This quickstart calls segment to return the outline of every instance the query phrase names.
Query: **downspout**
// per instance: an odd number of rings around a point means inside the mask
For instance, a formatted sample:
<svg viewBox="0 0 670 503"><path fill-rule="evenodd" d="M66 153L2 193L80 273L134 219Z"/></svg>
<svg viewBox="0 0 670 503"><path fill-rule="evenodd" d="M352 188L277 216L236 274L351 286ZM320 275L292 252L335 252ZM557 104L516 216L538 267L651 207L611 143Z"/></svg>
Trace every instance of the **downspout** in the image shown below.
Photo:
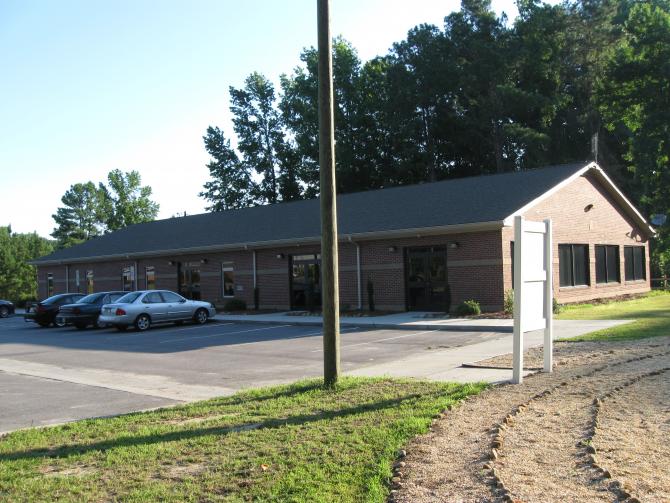
<svg viewBox="0 0 670 503"><path fill-rule="evenodd" d="M360 244L356 241L356 251L357 273L357 286L358 308L360 310L362 310L362 278L361 263Z"/></svg>
<svg viewBox="0 0 670 503"><path fill-rule="evenodd" d="M256 250L252 250L252 264L253 280L253 284L254 290L257 286L257 276L256 255Z"/></svg>
<svg viewBox="0 0 670 503"><path fill-rule="evenodd" d="M66 279L65 293L69 293L69 265L66 265L65 268L65 281Z"/></svg>
<svg viewBox="0 0 670 503"><path fill-rule="evenodd" d="M138 285L138 278L139 274L138 265L138 261L134 261L134 290L137 291L139 290Z"/></svg>
<svg viewBox="0 0 670 503"><path fill-rule="evenodd" d="M356 262L357 292L358 310L362 310L362 283L361 262L360 245L358 242L354 242L351 236L349 236L348 241L356 246Z"/></svg>

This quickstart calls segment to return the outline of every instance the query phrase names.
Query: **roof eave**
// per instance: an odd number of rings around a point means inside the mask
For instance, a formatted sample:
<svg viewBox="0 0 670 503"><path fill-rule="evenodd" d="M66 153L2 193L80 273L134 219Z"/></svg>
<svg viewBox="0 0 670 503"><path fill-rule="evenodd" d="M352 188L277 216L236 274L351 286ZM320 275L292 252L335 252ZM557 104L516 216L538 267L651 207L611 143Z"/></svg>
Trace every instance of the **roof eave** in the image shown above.
<svg viewBox="0 0 670 503"><path fill-rule="evenodd" d="M579 177L583 176L590 171L593 171L599 178L607 190L633 219L640 229L647 233L648 237L653 237L657 234L655 230L618 188L600 166L595 162L591 162L535 199L505 218L503 221L503 226L512 226L514 222L514 216L523 215L530 209L560 190Z"/></svg>
<svg viewBox="0 0 670 503"><path fill-rule="evenodd" d="M247 250L296 245L318 244L321 240L321 236L314 236L296 239L287 239L218 245L162 250L154 250L136 253L127 253L49 260L34 260L27 263L38 266L62 265L85 262L99 262L113 260L134 260L148 257L178 255L184 255L194 253L206 253ZM422 237L443 234L465 233L499 229L503 227L503 221L488 221L471 223L395 230L340 234L337 241L346 242L367 241L381 239L416 237Z"/></svg>

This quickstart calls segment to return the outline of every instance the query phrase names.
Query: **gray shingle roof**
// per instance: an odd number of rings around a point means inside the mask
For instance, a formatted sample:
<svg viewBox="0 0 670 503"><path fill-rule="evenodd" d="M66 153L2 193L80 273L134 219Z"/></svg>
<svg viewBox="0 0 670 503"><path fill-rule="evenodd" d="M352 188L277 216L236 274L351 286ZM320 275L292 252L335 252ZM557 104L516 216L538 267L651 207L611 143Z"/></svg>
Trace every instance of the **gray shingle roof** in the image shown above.
<svg viewBox="0 0 670 503"><path fill-rule="evenodd" d="M464 178L339 195L337 199L338 217L338 231L341 236L388 232L484 222L499 222L587 165L583 162L518 172ZM76 261L114 256L134 256L173 250L224 248L247 244L305 240L320 237L320 220L319 199L314 199L160 220L131 226L66 249L60 250L33 262Z"/></svg>

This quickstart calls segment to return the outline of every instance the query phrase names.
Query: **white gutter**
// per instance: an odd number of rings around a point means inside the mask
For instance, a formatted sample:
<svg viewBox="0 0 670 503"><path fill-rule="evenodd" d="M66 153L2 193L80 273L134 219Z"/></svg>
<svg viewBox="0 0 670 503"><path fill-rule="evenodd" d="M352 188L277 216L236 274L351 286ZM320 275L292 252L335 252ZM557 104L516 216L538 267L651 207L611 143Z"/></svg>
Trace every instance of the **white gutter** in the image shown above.
<svg viewBox="0 0 670 503"><path fill-rule="evenodd" d="M362 311L362 280L361 261L361 257L360 244L356 241L356 256L357 278L357 289L358 309Z"/></svg>

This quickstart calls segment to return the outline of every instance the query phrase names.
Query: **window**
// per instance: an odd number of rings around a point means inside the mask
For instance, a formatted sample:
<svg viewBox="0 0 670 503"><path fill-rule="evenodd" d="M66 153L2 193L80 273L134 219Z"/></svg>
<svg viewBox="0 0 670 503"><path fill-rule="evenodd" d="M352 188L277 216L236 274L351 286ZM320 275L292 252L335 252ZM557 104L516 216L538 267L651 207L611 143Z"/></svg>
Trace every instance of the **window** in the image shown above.
<svg viewBox="0 0 670 503"><path fill-rule="evenodd" d="M54 291L54 281L53 274L48 272L47 277L47 297L51 297L53 295Z"/></svg>
<svg viewBox="0 0 670 503"><path fill-rule="evenodd" d="M114 293L109 295L109 303L116 303L119 299L123 297L122 295L117 293Z"/></svg>
<svg viewBox="0 0 670 503"><path fill-rule="evenodd" d="M146 290L152 290L156 288L156 281L155 268L152 266L150 266L145 268L145 272Z"/></svg>
<svg viewBox="0 0 670 503"><path fill-rule="evenodd" d="M87 288L87 294L91 294L94 293L94 274L92 270L88 270L86 274Z"/></svg>
<svg viewBox="0 0 670 503"><path fill-rule="evenodd" d="M559 244L559 266L560 286L563 287L589 285L589 274L588 245L574 244Z"/></svg>
<svg viewBox="0 0 670 503"><path fill-rule="evenodd" d="M142 303L148 304L152 304L163 303L163 300L159 292L152 292L147 294L146 294L142 300Z"/></svg>
<svg viewBox="0 0 670 503"><path fill-rule="evenodd" d="M122 291L133 291L134 289L135 270L134 266L123 267L122 274Z"/></svg>
<svg viewBox="0 0 670 503"><path fill-rule="evenodd" d="M625 277L626 281L646 280L646 274L645 247L641 246L627 246L624 248L625 268Z"/></svg>
<svg viewBox="0 0 670 503"><path fill-rule="evenodd" d="M620 281L620 271L619 246L605 245L595 245L596 263L596 284L611 283L616 283Z"/></svg>
<svg viewBox="0 0 670 503"><path fill-rule="evenodd" d="M231 297L235 295L234 270L233 263L229 262L223 262L222 265L222 273L223 295L225 297Z"/></svg>
<svg viewBox="0 0 670 503"><path fill-rule="evenodd" d="M161 294L164 301L164 302L169 303L179 303L183 301L183 297L180 296L172 292L166 291L162 291Z"/></svg>

